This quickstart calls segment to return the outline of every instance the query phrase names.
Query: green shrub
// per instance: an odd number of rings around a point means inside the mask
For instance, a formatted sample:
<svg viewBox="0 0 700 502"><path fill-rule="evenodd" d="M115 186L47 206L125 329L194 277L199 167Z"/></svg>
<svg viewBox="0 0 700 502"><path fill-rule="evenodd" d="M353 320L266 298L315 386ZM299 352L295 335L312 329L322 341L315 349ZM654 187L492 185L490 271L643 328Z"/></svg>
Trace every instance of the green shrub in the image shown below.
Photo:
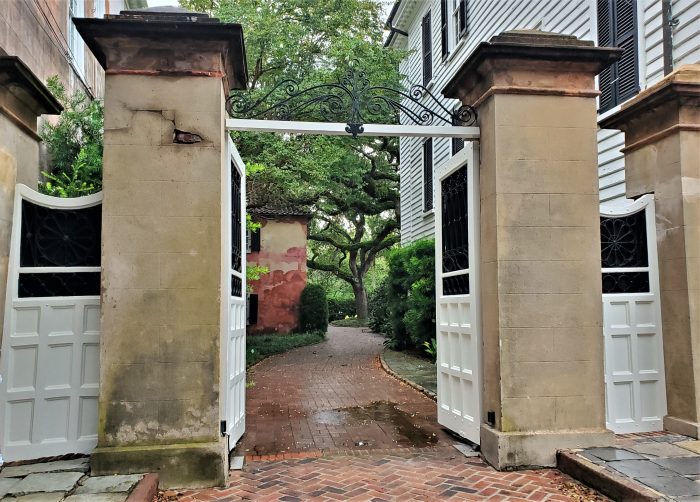
<svg viewBox="0 0 700 502"><path fill-rule="evenodd" d="M390 316L390 304L389 306L390 290L389 279L387 276L374 291L369 293L368 298L368 325L373 332L381 334L389 338L392 334L392 326Z"/></svg>
<svg viewBox="0 0 700 502"><path fill-rule="evenodd" d="M77 197L100 191L102 186L103 122L103 107L99 100L90 100L84 93L79 91L69 96L57 76L48 78L47 86L64 108L56 123L44 122L40 133L50 158L50 170L43 173L44 181L39 183L39 192L58 197Z"/></svg>
<svg viewBox="0 0 700 502"><path fill-rule="evenodd" d="M367 320L360 319L356 317L348 317L350 318L335 320L330 323L332 326L341 327L355 327L359 328L368 326Z"/></svg>
<svg viewBox="0 0 700 502"><path fill-rule="evenodd" d="M424 342L435 337L435 275L434 240L419 240L410 245L394 249L389 255L389 269L387 299L389 313L390 331L387 335L389 345L396 349L421 348Z"/></svg>
<svg viewBox="0 0 700 502"><path fill-rule="evenodd" d="M326 332L328 324L328 301L324 288L318 285L308 284L302 292L300 302L300 331L315 331L320 330Z"/></svg>
<svg viewBox="0 0 700 502"><path fill-rule="evenodd" d="M354 297L338 297L334 298L332 297L328 299L329 320L334 321L356 316L355 302Z"/></svg>
<svg viewBox="0 0 700 502"><path fill-rule="evenodd" d="M246 353L246 363L248 367L271 355L283 353L292 349L313 344L319 343L325 340L325 331L314 331L316 332L281 334L257 335L249 335L246 339L247 348Z"/></svg>

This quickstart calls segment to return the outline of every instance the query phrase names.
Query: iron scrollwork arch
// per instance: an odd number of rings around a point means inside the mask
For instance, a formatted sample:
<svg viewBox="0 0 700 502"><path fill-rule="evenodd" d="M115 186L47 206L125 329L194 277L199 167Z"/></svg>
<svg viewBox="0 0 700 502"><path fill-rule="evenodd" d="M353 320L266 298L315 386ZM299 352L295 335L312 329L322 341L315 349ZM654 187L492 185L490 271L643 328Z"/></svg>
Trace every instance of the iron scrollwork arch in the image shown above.
<svg viewBox="0 0 700 502"><path fill-rule="evenodd" d="M417 125L427 126L442 122L449 126L471 126L477 123L477 111L469 105L463 105L454 110L447 109L425 86L415 84L408 91L380 85L371 85L365 72L357 68L359 63L355 62L340 82L318 84L302 89L300 82L292 79L282 80L260 98L251 102L245 94L233 94L226 100L226 109L232 118L287 120L304 118L316 115L329 122L346 122L346 133L356 137L364 132L364 125L369 121L377 121L391 113L399 123L402 117ZM283 99L268 105L270 99L281 94Z"/></svg>

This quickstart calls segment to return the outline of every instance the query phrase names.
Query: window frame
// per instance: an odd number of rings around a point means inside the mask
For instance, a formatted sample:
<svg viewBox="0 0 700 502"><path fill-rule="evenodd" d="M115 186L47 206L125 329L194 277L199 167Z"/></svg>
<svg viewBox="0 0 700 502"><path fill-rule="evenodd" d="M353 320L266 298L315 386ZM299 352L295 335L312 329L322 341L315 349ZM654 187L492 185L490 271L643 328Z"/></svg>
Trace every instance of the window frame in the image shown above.
<svg viewBox="0 0 700 502"><path fill-rule="evenodd" d="M85 75L85 47L84 42L73 22L73 18L78 18L85 17L85 0L68 0L68 27L67 34L70 57L72 65L80 78L83 79Z"/></svg>
<svg viewBox="0 0 700 502"><path fill-rule="evenodd" d="M432 82L433 78L432 47L432 19L431 10L429 9L423 16L421 22L421 50L422 80L422 84L425 88Z"/></svg>
<svg viewBox="0 0 700 502"><path fill-rule="evenodd" d="M427 138L423 141L422 148L422 158L423 180L422 192L423 198L423 202L422 206L424 215L430 214L434 212L434 149L433 138ZM428 160L428 152L429 154L429 163Z"/></svg>

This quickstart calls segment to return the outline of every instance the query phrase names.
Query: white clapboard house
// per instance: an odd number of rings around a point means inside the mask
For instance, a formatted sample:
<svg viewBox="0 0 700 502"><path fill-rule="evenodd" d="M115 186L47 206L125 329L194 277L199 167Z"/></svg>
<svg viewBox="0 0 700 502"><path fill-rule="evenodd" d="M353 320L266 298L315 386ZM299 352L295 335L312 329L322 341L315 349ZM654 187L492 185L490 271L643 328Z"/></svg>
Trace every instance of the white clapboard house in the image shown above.
<svg viewBox="0 0 700 502"><path fill-rule="evenodd" d="M604 46L616 46L624 49L623 58L599 75L599 121L616 112L622 104L681 65L700 62L700 0L397 0L388 19L389 36L385 45L410 51L401 67L409 85L422 84L448 108L457 107L458 101L442 98L442 91L479 44L504 31L520 29L533 29L570 35ZM605 249L606 216L638 232L640 245L637 263L631 257L626 263L602 262L607 410L607 427L618 433L660 430L666 410L665 378L658 285L658 272L652 195L633 201L625 199L625 170L623 153L624 133L612 130L599 130L598 139L601 216L601 240ZM403 245L435 234L436 171L465 145L461 140L452 138L401 138L400 151L401 232Z"/></svg>

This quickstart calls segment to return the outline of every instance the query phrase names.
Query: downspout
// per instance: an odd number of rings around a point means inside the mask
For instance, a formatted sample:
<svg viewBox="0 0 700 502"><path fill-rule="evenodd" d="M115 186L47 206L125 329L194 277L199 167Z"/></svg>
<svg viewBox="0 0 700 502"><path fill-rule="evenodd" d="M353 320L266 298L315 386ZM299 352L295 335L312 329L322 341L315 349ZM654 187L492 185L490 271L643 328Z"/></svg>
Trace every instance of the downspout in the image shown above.
<svg viewBox="0 0 700 502"><path fill-rule="evenodd" d="M673 59L673 28L678 25L678 20L673 18L672 5L672 0L662 0L662 27L663 49L664 75L667 75L673 71L674 64Z"/></svg>
<svg viewBox="0 0 700 502"><path fill-rule="evenodd" d="M393 40L395 35L398 34L408 37L408 33L397 28L393 27L393 21L396 14L401 3L401 0L397 0L394 4L388 18L386 22L386 27L390 32L385 42L384 43L384 47L389 47Z"/></svg>

